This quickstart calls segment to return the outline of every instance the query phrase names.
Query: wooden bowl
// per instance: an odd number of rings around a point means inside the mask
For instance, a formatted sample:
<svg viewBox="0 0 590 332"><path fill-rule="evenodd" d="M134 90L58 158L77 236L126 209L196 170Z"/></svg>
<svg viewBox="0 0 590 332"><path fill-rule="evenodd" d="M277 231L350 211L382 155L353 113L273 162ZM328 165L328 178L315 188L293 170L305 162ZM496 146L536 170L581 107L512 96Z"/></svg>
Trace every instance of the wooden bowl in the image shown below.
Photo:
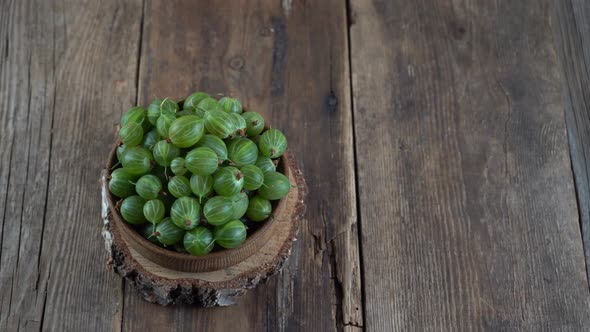
<svg viewBox="0 0 590 332"><path fill-rule="evenodd" d="M204 272L213 271L229 267L249 257L266 244L279 228L275 227L276 220L284 218L288 215L284 198L273 204L274 208L271 215L262 225L246 238L245 242L238 247L231 249L225 249L202 256L194 256L187 253L182 253L165 249L149 241L142 236L129 224L123 220L119 211L116 207L117 197L108 192L107 197L108 205L112 218L112 222L116 223L127 243L141 255L162 266L172 270L188 272ZM286 152L279 160L278 168L292 181L294 180L291 167L287 167L290 153ZM107 173L107 179L110 179L111 168L117 163L116 150L120 143L119 141L111 151L106 167Z"/></svg>

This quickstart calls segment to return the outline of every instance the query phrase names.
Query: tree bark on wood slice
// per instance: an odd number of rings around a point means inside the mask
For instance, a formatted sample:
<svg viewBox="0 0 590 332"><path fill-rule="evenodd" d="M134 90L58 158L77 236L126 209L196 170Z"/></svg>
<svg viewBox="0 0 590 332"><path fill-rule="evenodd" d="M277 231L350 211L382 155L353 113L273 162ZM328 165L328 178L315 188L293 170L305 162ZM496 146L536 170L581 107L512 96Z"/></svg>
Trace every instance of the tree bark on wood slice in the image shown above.
<svg viewBox="0 0 590 332"><path fill-rule="evenodd" d="M163 305L180 303L201 305L207 307L233 305L237 297L280 271L291 252L292 245L296 238L299 221L305 210L303 202L307 190L304 179L295 159L289 156L286 167L290 168L290 181L296 185L284 199L286 207L285 219L275 220L277 230L274 236L258 251L241 262L227 268L209 272L185 272L168 269L151 261L142 255L126 242L119 225L113 221L112 212L109 208L108 199L107 170L104 170L101 179L102 201L102 216L104 223L102 232L106 249L110 254L109 265L120 275L130 281L145 300Z"/></svg>

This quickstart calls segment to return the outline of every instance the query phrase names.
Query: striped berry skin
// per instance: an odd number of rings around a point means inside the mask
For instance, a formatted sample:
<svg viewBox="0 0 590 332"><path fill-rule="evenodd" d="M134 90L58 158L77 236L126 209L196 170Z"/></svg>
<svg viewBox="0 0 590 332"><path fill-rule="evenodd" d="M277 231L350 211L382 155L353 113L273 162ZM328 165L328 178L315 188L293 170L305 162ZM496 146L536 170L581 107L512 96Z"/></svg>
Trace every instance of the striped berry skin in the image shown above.
<svg viewBox="0 0 590 332"><path fill-rule="evenodd" d="M202 137L197 144L196 147L206 147L212 149L217 155L219 160L222 162L228 159L227 147L226 146L222 139L214 135L207 134Z"/></svg>
<svg viewBox="0 0 590 332"><path fill-rule="evenodd" d="M139 196L146 200L150 200L158 198L159 195L162 190L162 183L160 179L156 176L151 174L146 174L139 179L136 183L135 188L136 191Z"/></svg>
<svg viewBox="0 0 590 332"><path fill-rule="evenodd" d="M147 113L145 109L141 107L132 107L124 113L121 119L121 126L124 126L132 122L137 123L141 125L143 130L147 131L151 125L147 117Z"/></svg>
<svg viewBox="0 0 590 332"><path fill-rule="evenodd" d="M281 156L287 148L287 142L286 138L282 132L276 129L271 128L263 133L258 144L260 150L263 155L270 158L277 158Z"/></svg>
<svg viewBox="0 0 590 332"><path fill-rule="evenodd" d="M120 161L123 166L130 174L140 176L148 173L152 168L152 164L153 158L152 153L148 150L142 147L137 146L135 147L126 147L122 154Z"/></svg>
<svg viewBox="0 0 590 332"><path fill-rule="evenodd" d="M196 199L189 197L181 197L174 202L170 210L170 216L172 220L176 226L185 230L190 230L195 228L199 224L200 220L200 205Z"/></svg>
<svg viewBox="0 0 590 332"><path fill-rule="evenodd" d="M254 165L246 165L240 168L240 170L244 177L244 189L252 191L254 190L258 190L261 186L264 180L264 174L261 169Z"/></svg>
<svg viewBox="0 0 590 332"><path fill-rule="evenodd" d="M209 224L216 226L222 225L229 221L233 214L233 205L231 199L221 196L215 196L207 201L204 205L203 210L203 214L207 220Z"/></svg>
<svg viewBox="0 0 590 332"><path fill-rule="evenodd" d="M241 192L229 198L232 202L233 206L233 214L231 218L232 220L236 220L242 218L245 214L247 210L249 203L248 195L244 192Z"/></svg>
<svg viewBox="0 0 590 332"><path fill-rule="evenodd" d="M214 245L214 241L212 232L208 229L204 227L200 226L192 230L186 232L183 241L184 247L191 255L200 256L208 254L213 249Z"/></svg>
<svg viewBox="0 0 590 332"><path fill-rule="evenodd" d="M238 114L236 113L230 113L234 122L235 132L236 136L247 137L246 133L247 127L246 120Z"/></svg>
<svg viewBox="0 0 590 332"><path fill-rule="evenodd" d="M138 178L131 174L124 169L120 168L114 170L111 174L109 182L109 189L111 193L120 198L124 198L135 194L135 185L132 183Z"/></svg>
<svg viewBox="0 0 590 332"><path fill-rule="evenodd" d="M216 193L222 196L230 197L238 193L243 189L243 185L244 181L243 176L240 171L236 168L231 166L221 168L221 169L213 175L214 181L213 187Z"/></svg>
<svg viewBox="0 0 590 332"><path fill-rule="evenodd" d="M219 103L224 111L228 113L232 113L241 114L243 111L241 103L238 100L234 98L228 97L224 97L219 100Z"/></svg>
<svg viewBox="0 0 590 332"><path fill-rule="evenodd" d="M228 148L228 157L230 161L239 167L250 164L255 164L258 157L258 148L252 140L244 138L235 138L230 141L227 146Z"/></svg>
<svg viewBox="0 0 590 332"><path fill-rule="evenodd" d="M202 199L206 197L213 192L213 177L210 175L202 176L197 174L193 174L190 179L190 187L193 194L199 198L199 202L202 202Z"/></svg>
<svg viewBox="0 0 590 332"><path fill-rule="evenodd" d="M172 245L182 240L186 231L182 228L177 227L174 223L171 218L167 217L162 222L157 225L155 232L157 238L159 242L165 245Z"/></svg>
<svg viewBox="0 0 590 332"><path fill-rule="evenodd" d="M167 167L171 165L172 160L180 155L180 151L178 147L177 147L167 140L161 140L155 144L152 150L153 154L155 160L160 166Z"/></svg>
<svg viewBox="0 0 590 332"><path fill-rule="evenodd" d="M144 199L137 195L133 195L124 199L121 204L120 211L122 216L125 221L131 224L142 224L146 222L146 219L143 213L143 207L145 203Z"/></svg>
<svg viewBox="0 0 590 332"><path fill-rule="evenodd" d="M177 157L172 160L172 161L170 166L172 171L175 175L182 175L186 174L187 171L185 159L181 157Z"/></svg>
<svg viewBox="0 0 590 332"><path fill-rule="evenodd" d="M168 185L168 190L172 196L178 198L188 196L191 194L190 183L186 177L182 176L174 176L169 180Z"/></svg>
<svg viewBox="0 0 590 332"><path fill-rule="evenodd" d="M199 102L206 98L210 97L209 94L202 92L196 92L188 96L184 102L183 109L188 110L195 110Z"/></svg>
<svg viewBox="0 0 590 332"><path fill-rule="evenodd" d="M259 155L259 156L255 164L258 168L262 170L263 173L270 172L275 172L276 170L276 166L270 158L263 156Z"/></svg>
<svg viewBox="0 0 590 332"><path fill-rule="evenodd" d="M246 212L246 216L252 221L259 222L267 219L270 215L272 211L272 206L269 200L263 198L259 196L254 196L250 201Z"/></svg>
<svg viewBox="0 0 590 332"><path fill-rule="evenodd" d="M235 132L235 124L230 114L219 110L213 110L208 112L205 116L205 127L210 134L217 136L223 139L227 138Z"/></svg>
<svg viewBox="0 0 590 332"><path fill-rule="evenodd" d="M264 130L265 122L263 117L259 113L255 112L245 112L240 115L246 120L246 132L247 136L252 137L259 135Z"/></svg>
<svg viewBox="0 0 590 332"><path fill-rule="evenodd" d="M285 197L288 193L291 187L289 180L286 176L281 173L275 172L268 172L264 174L264 181L263 185L259 188L258 193L260 197L270 200L277 200Z"/></svg>
<svg viewBox="0 0 590 332"><path fill-rule="evenodd" d="M213 174L217 170L218 166L218 157L216 153L211 149L206 147L200 147L194 149L187 153L185 160L187 169L194 174L204 175L202 176Z"/></svg>
<svg viewBox="0 0 590 332"><path fill-rule="evenodd" d="M157 199L153 199L146 202L143 207L143 212L144 216L150 223L154 224L158 224L163 220L166 210L164 204L161 200Z"/></svg>
<svg viewBox="0 0 590 332"><path fill-rule="evenodd" d="M215 227L214 232L214 237L217 244L224 248L229 249L235 248L242 244L245 240L247 235L246 227L241 221L237 220L233 220L224 224L224 225Z"/></svg>
<svg viewBox="0 0 590 332"><path fill-rule="evenodd" d="M200 140L204 133L204 121L195 115L186 115L188 116L183 116L173 121L168 131L169 137L173 144L180 148L186 148L194 145Z"/></svg>
<svg viewBox="0 0 590 332"><path fill-rule="evenodd" d="M119 132L119 136L122 142L127 146L136 146L142 143L143 137L143 127L139 124L134 122L130 122L121 128Z"/></svg>

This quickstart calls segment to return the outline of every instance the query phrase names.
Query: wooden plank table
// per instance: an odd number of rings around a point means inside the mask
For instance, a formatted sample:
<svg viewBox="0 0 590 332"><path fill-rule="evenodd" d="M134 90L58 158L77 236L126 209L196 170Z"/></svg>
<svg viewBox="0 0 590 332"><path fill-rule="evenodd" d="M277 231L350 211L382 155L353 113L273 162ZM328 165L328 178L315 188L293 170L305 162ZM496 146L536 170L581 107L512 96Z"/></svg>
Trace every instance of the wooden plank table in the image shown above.
<svg viewBox="0 0 590 332"><path fill-rule="evenodd" d="M343 1L165 1L161 0L95 1L0 1L0 270L0 331L59 331L229 331L357 331L470 331L474 330L581 331L590 329L590 296L587 271L590 254L590 66L590 3L584 0L462 1L357 0ZM185 306L162 307L143 301L134 289L106 266L107 256L101 236L99 175L116 133L115 127L124 109L161 97L180 98L195 90L232 93L284 131L310 185L306 212L293 253L281 274L242 297L236 306L208 309Z"/></svg>

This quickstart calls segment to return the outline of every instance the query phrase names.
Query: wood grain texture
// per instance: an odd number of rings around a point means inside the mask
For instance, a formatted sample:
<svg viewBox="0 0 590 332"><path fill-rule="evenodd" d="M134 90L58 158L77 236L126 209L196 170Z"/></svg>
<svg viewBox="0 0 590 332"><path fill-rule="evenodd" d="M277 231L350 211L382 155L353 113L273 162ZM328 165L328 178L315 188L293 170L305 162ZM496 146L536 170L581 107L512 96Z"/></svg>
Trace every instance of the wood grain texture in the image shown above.
<svg viewBox="0 0 590 332"><path fill-rule="evenodd" d="M135 83L140 2L134 1L117 2L41 1L37 3L17 1L11 16L16 22L10 29L22 24L23 35L10 38L10 50L29 52L9 56L20 63L7 64L14 76L7 77L16 93L10 99L16 119L14 151L10 182L16 184L8 192L22 195L22 216L8 213L3 238L16 242L20 238L20 246L14 251L3 251L2 266L14 270L12 309L1 313L9 313L8 330L14 330L19 326L27 330L72 331L91 331L108 330L121 302L118 297L122 283L119 278L105 268L106 256L103 240L97 231L100 227L100 193L96 182L113 140L113 129L123 110L134 104L136 92ZM13 257L8 263L5 257ZM13 79L21 75L24 79Z"/></svg>
<svg viewBox="0 0 590 332"><path fill-rule="evenodd" d="M585 272L575 196L569 160L559 73L553 41L551 1L378 1L352 1L351 52L358 175L366 302L366 327L371 331L410 330L583 330L590 326L589 295Z"/></svg>
<svg viewBox="0 0 590 332"><path fill-rule="evenodd" d="M580 219L586 262L587 275L590 274L590 141L590 81L590 69L588 65L590 61L590 5L589 1L570 0L556 1L556 22L553 26L556 38L556 46L561 64L565 107L572 166L574 173L576 188L578 208Z"/></svg>
<svg viewBox="0 0 590 332"><path fill-rule="evenodd" d="M345 3L337 1L308 2L302 1L234 1L206 2L162 1L146 1L140 75L140 103L145 105L154 98L166 96L180 98L197 89L218 93L231 92L250 108L263 114L270 124L284 131L305 175L310 191L307 201L307 209L292 256L280 276L246 294L236 306L220 309L206 309L186 307L162 308L142 301L130 286L126 286L123 330L142 331L155 328L219 331L239 328L244 331L322 330L327 331L362 325L362 315L354 182L351 110L350 106Z"/></svg>

